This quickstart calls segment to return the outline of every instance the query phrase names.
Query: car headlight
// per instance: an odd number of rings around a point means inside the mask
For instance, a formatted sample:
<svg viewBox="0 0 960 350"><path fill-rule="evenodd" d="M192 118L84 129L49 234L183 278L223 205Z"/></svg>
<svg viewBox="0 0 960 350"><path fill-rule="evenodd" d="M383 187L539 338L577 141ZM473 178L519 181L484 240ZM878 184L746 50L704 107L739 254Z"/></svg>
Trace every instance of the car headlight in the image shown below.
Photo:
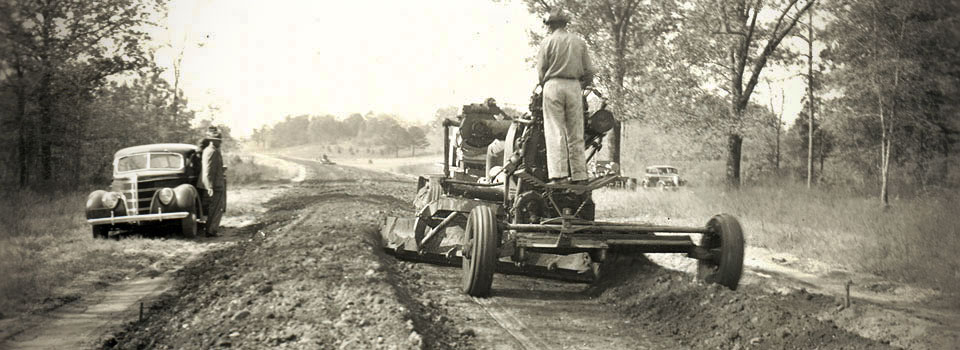
<svg viewBox="0 0 960 350"><path fill-rule="evenodd" d="M105 208L111 208L109 209L115 208L119 201L120 197L119 193L113 192L107 192L101 197L101 201Z"/></svg>
<svg viewBox="0 0 960 350"><path fill-rule="evenodd" d="M159 191L158 196L159 201L164 205L169 205L172 201L174 197L174 191L170 188L164 188Z"/></svg>

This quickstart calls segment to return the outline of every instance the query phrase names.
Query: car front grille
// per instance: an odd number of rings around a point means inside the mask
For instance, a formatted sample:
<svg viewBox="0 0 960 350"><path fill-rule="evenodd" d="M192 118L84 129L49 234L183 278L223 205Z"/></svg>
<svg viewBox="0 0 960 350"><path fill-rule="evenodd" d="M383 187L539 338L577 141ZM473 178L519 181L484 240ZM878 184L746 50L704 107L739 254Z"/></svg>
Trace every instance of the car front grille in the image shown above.
<svg viewBox="0 0 960 350"><path fill-rule="evenodd" d="M183 177L165 175L167 176L154 176L150 177L142 176L141 177L133 176L123 179L114 179L113 190L123 193L125 197L129 215L149 214L151 202L155 192L163 188L168 187L172 188L185 182Z"/></svg>

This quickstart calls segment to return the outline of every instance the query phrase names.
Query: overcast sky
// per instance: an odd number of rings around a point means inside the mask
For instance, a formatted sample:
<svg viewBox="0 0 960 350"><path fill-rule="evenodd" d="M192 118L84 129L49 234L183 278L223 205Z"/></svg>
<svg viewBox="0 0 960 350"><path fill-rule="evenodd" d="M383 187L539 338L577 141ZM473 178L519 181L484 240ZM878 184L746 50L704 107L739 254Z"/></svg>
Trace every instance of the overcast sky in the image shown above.
<svg viewBox="0 0 960 350"><path fill-rule="evenodd" d="M526 59L536 50L528 46L528 30L541 26L539 19L529 14L521 2L427 0L407 1L343 1L329 4L325 1L172 0L166 30L155 36L159 44L169 42L173 45L157 53L162 65L171 67L179 47L186 45L183 62L182 88L194 109L219 108L214 119L228 124L240 135L246 135L254 128L277 121L287 115L328 113L340 116L355 112L393 113L410 120L427 120L441 107L482 101L485 97L495 97L499 101L524 105L536 81L536 74Z"/></svg>
<svg viewBox="0 0 960 350"><path fill-rule="evenodd" d="M248 135L253 128L273 123L289 115L329 113L342 117L355 112L393 113L409 120L429 120L438 108L479 102L489 96L523 111L537 77L527 59L535 54L535 48L529 46L528 30L542 30L541 20L528 13L522 1L463 0L349 1L172 0L165 30L154 35L158 45L171 45L158 51L161 66L171 68L180 48L185 46L181 86L193 109L204 112L202 116L230 125L236 135ZM787 81L786 120L791 120L799 107L802 84ZM767 104L766 86L760 86L754 102ZM172 68L167 73L172 82Z"/></svg>

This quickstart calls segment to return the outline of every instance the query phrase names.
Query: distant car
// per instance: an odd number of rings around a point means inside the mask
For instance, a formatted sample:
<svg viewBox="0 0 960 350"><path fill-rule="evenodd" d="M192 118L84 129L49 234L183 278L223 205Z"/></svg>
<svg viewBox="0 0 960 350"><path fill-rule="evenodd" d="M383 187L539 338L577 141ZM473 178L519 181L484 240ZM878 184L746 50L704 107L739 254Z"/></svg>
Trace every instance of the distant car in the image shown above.
<svg viewBox="0 0 960 350"><path fill-rule="evenodd" d="M589 169L590 176L594 178L614 174L619 176L616 179L607 184L607 187L626 189L633 191L637 189L637 179L621 175L620 167L618 163L611 161L595 161Z"/></svg>
<svg viewBox="0 0 960 350"><path fill-rule="evenodd" d="M113 180L109 190L97 190L89 194L86 203L86 221L91 224L94 239L106 238L112 230L132 230L148 226L171 225L179 229L179 233L186 238L194 237L205 224L208 201L195 187L201 173L201 151L198 146L186 144L152 144L125 148L116 152L113 161Z"/></svg>
<svg viewBox="0 0 960 350"><path fill-rule="evenodd" d="M675 167L667 165L658 165L645 168L644 177L640 184L642 188L657 188L661 190L677 190L681 186L686 185L686 181L680 177L679 170Z"/></svg>

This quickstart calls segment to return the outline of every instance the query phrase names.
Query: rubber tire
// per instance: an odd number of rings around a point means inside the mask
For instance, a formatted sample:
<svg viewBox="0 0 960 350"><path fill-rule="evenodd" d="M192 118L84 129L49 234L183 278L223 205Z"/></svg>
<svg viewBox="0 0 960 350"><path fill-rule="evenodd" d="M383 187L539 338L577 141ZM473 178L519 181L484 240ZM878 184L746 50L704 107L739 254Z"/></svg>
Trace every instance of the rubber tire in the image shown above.
<svg viewBox="0 0 960 350"><path fill-rule="evenodd" d="M488 206L478 206L472 209L468 217L464 238L464 249L470 249L469 258L465 255L462 260L463 271L461 289L466 294L476 297L485 297L490 294L493 277L498 259L498 244L499 238L496 220L493 209ZM473 239L473 243L468 248L467 243Z"/></svg>
<svg viewBox="0 0 960 350"><path fill-rule="evenodd" d="M716 283L727 287L732 290L736 290L743 271L744 248L745 244L741 225L734 216L727 214L721 214L713 217L707 224L715 232L703 234L700 246L712 250L719 250L719 264L715 264L714 261L700 260L698 264L698 278L708 283Z"/></svg>
<svg viewBox="0 0 960 350"><path fill-rule="evenodd" d="M195 214L191 212L187 217L181 219L181 225L180 232L181 236L188 239L192 239L196 237L198 232L198 225L197 220Z"/></svg>
<svg viewBox="0 0 960 350"><path fill-rule="evenodd" d="M109 235L109 232L110 226L106 225L93 225L92 228L92 235L94 239L107 239Z"/></svg>

